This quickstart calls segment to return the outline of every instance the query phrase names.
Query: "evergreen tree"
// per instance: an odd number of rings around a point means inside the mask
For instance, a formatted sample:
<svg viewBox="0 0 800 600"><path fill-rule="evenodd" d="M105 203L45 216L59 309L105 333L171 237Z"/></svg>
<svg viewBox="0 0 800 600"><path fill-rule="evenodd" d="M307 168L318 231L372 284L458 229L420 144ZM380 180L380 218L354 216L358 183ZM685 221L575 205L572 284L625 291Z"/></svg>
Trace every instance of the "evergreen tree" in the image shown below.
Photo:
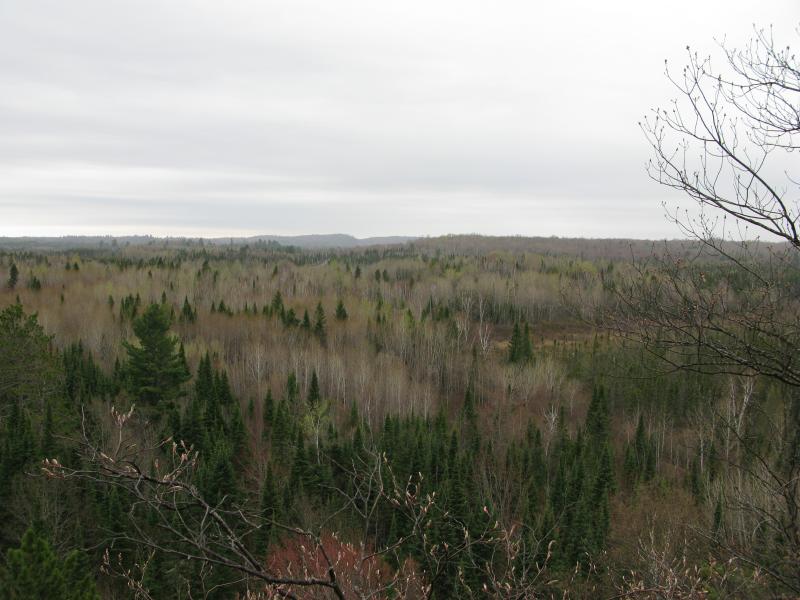
<svg viewBox="0 0 800 600"><path fill-rule="evenodd" d="M224 500L229 501L238 497L238 489L233 467L231 444L223 438L216 438L210 451L206 453L205 459L201 462L198 471L198 486L208 504L215 505L221 504Z"/></svg>
<svg viewBox="0 0 800 600"><path fill-rule="evenodd" d="M314 333L323 344L326 340L326 317L321 302L318 302L315 313Z"/></svg>
<svg viewBox="0 0 800 600"><path fill-rule="evenodd" d="M294 370L288 375L285 393L286 402L293 408L296 404L299 397L299 388Z"/></svg>
<svg viewBox="0 0 800 600"><path fill-rule="evenodd" d="M8 401L26 401L41 397L41 389L55 389L61 373L56 357L50 351L51 337L45 334L35 315L27 315L18 302L0 311L0 395L0 409Z"/></svg>
<svg viewBox="0 0 800 600"><path fill-rule="evenodd" d="M128 354L127 374L129 390L136 399L148 405L160 407L165 403L170 404L180 395L182 385L188 378L185 362L180 356L177 339L168 335L171 319L169 313L157 304L151 304L140 317L134 320L133 329L139 341L138 347L125 341L123 344Z"/></svg>
<svg viewBox="0 0 800 600"><path fill-rule="evenodd" d="M336 307L335 314L335 318L340 321L346 320L348 318L348 314L341 299L339 299Z"/></svg>
<svg viewBox="0 0 800 600"><path fill-rule="evenodd" d="M193 323L196 321L197 316L195 311L192 307L188 300L188 297L185 297L183 305L181 312L180 320L184 322Z"/></svg>
<svg viewBox="0 0 800 600"><path fill-rule="evenodd" d="M143 586L148 592L152 598L166 598L172 596L168 576L165 570L164 558L161 552L154 551L146 566L143 576L142 582Z"/></svg>
<svg viewBox="0 0 800 600"><path fill-rule="evenodd" d="M276 291L272 299L271 306L271 310L273 315L282 315L284 312L284 306L282 298L280 291Z"/></svg>
<svg viewBox="0 0 800 600"><path fill-rule="evenodd" d="M319 404L321 396L320 395L320 391L318 379L316 372L316 370L313 370L311 380L309 386L307 397L307 401L309 408L313 409Z"/></svg>
<svg viewBox="0 0 800 600"><path fill-rule="evenodd" d="M271 390L272 389L268 389L262 407L262 439L269 439L271 427L274 421L274 401Z"/></svg>
<svg viewBox="0 0 800 600"><path fill-rule="evenodd" d="M79 553L76 549L62 559L57 556L48 541L32 529L28 529L24 535L19 548L9 550L6 557L6 564L0 567L0 597L9 600L99 600L100 596L91 575L82 568Z"/></svg>
<svg viewBox="0 0 800 600"><path fill-rule="evenodd" d="M530 337L530 330L529 326L527 322L525 322L522 334L521 357L523 362L528 362L532 360L533 356L532 343Z"/></svg>
<svg viewBox="0 0 800 600"><path fill-rule="evenodd" d="M12 262L9 273L9 278L7 282L8 287L13 290L16 286L19 276L19 271L15 263Z"/></svg>
<svg viewBox="0 0 800 600"><path fill-rule="evenodd" d="M276 531L274 524L278 519L280 507L280 497L273 473L271 464L268 464L266 476L261 491L260 511L261 519L260 527L257 536L257 549L260 553L264 553L270 544L275 539Z"/></svg>

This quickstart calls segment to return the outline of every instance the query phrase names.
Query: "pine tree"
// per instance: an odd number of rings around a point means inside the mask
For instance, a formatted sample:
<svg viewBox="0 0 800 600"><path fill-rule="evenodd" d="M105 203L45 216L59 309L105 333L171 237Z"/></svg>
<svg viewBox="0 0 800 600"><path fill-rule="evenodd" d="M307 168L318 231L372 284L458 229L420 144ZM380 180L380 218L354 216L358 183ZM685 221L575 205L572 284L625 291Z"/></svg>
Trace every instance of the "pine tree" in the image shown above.
<svg viewBox="0 0 800 600"><path fill-rule="evenodd" d="M315 312L314 333L323 344L326 340L326 317L321 302L318 302Z"/></svg>
<svg viewBox="0 0 800 600"><path fill-rule="evenodd" d="M13 290L16 286L19 276L19 271L15 263L12 262L10 268L9 274L9 278L7 282L8 287Z"/></svg>
<svg viewBox="0 0 800 600"><path fill-rule="evenodd" d="M230 414L228 430L228 437L231 443L233 456L241 458L246 449L246 435L245 426L242 417L240 405L238 400L234 400L230 408Z"/></svg>
<svg viewBox="0 0 800 600"><path fill-rule="evenodd" d="M318 379L316 372L316 370L313 370L307 396L307 402L309 406L312 410L319 404L320 400L320 391Z"/></svg>
<svg viewBox="0 0 800 600"><path fill-rule="evenodd" d="M151 304L140 317L134 320L133 329L139 340L138 347L125 341L123 344L128 354L127 374L129 390L136 399L148 405L161 407L163 403L172 403L180 395L182 384L188 379L185 361L179 354L177 339L168 335L171 319L169 314L159 304Z"/></svg>
<svg viewBox="0 0 800 600"><path fill-rule="evenodd" d="M9 550L6 557L6 564L0 567L0 597L9 600L99 600L100 596L91 575L82 568L79 554L76 549L62 559L55 554L49 542L30 527L24 535L19 548Z"/></svg>
<svg viewBox="0 0 800 600"><path fill-rule="evenodd" d="M269 439L272 426L274 419L274 400L272 394L271 389L268 389L262 407L262 439Z"/></svg>
<svg viewBox="0 0 800 600"><path fill-rule="evenodd" d="M607 404L604 387L602 385L593 389L592 399L586 417L586 431L591 441L602 443L607 439L609 431L609 417Z"/></svg>
<svg viewBox="0 0 800 600"><path fill-rule="evenodd" d="M271 464L268 464L267 471L261 493L260 510L261 521L259 530L257 536L257 549L260 553L264 553L270 544L275 539L276 532L274 524L278 519L280 507L280 499L273 473Z"/></svg>
<svg viewBox="0 0 800 600"><path fill-rule="evenodd" d="M533 357L532 343L530 337L530 330L529 326L526 321L522 332L521 347L521 360L524 362L530 362Z"/></svg>
<svg viewBox="0 0 800 600"><path fill-rule="evenodd" d="M205 459L201 462L198 471L198 486L208 504L215 505L221 504L224 500L229 501L238 497L238 489L233 468L231 445L223 438L216 438L210 451L206 453Z"/></svg>
<svg viewBox="0 0 800 600"><path fill-rule="evenodd" d="M294 408L299 397L299 388L294 370L288 375L285 393L286 401L288 405Z"/></svg>
<svg viewBox="0 0 800 600"><path fill-rule="evenodd" d="M305 447L305 440L302 431L298 429L294 446L295 452L291 470L289 484L286 489L288 500L292 502L304 494L308 478L308 462ZM286 503L286 508L289 509L291 505Z"/></svg>
<svg viewBox="0 0 800 600"><path fill-rule="evenodd" d="M282 298L280 291L276 291L272 299L271 306L271 310L273 315L282 315L284 311L284 306Z"/></svg>
<svg viewBox="0 0 800 600"><path fill-rule="evenodd" d="M164 558L162 553L158 551L154 551L147 564L142 580L142 584L152 598L165 598L171 596L168 576L165 571Z"/></svg>
<svg viewBox="0 0 800 600"><path fill-rule="evenodd" d="M335 318L340 321L344 321L348 318L348 314L341 299L339 299L335 311Z"/></svg>
<svg viewBox="0 0 800 600"><path fill-rule="evenodd" d="M196 313L189 302L187 297L185 295L183 306L181 312L180 320L184 322L193 323L196 321Z"/></svg>

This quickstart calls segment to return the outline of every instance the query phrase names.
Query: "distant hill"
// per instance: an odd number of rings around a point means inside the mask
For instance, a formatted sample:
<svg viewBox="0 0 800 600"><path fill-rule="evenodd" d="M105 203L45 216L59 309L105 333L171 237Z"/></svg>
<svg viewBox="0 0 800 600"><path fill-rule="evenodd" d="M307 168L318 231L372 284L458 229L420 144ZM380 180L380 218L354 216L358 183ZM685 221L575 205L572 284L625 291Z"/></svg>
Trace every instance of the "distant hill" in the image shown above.
<svg viewBox="0 0 800 600"><path fill-rule="evenodd" d="M648 240L638 239L537 237L509 236L485 236L474 234L457 234L435 237L392 236L359 238L346 234L312 234L293 236L265 235L246 237L195 238L139 236L0 237L0 250L48 251L87 250L111 250L128 247L197 247L203 245L221 248L230 245L238 246L266 244L310 250L350 250L369 247L408 245L412 252L430 255L445 253L479 256L499 252L573 256L582 259L630 260L666 253L675 257L687 258L699 254L705 254L710 251L695 240ZM780 252L786 244L762 243L751 243L750 249L766 256L771 252ZM727 251L736 253L738 247L736 243L727 243Z"/></svg>
<svg viewBox="0 0 800 600"><path fill-rule="evenodd" d="M397 245L412 241L418 238L407 236L372 237L364 238L357 238L348 234L309 234L311 235L288 236L272 236L268 235L243 238L233 238L233 243L250 243L259 241L274 242L284 245L305 248L351 248L382 245ZM221 238L212 240L214 242L230 243L231 238Z"/></svg>
<svg viewBox="0 0 800 600"><path fill-rule="evenodd" d="M173 237L165 238L150 236L63 236L59 237L0 237L0 248L8 249L39 250L55 250L112 248L116 246L145 246L158 244L177 245L199 242L200 238ZM246 237L202 238L205 244L220 245L232 244L237 245L253 244L258 242L275 243L285 246L292 246L307 249L343 249L373 246L398 245L412 241L419 238L407 236L396 236L359 238L346 234L313 234L309 235L289 236L265 235Z"/></svg>
<svg viewBox="0 0 800 600"><path fill-rule="evenodd" d="M609 238L523 237L525 236L486 236L474 234L458 234L437 237L421 238L412 241L411 245L422 253L431 254L438 252L479 256L497 252L524 253L571 256L591 260L596 259L619 260L641 259L656 254L668 253L674 257L688 258L700 254L717 255L697 240L660 240ZM767 257L769 252L780 252L787 247L785 243L756 242L748 242L749 250ZM736 254L740 247L737 242L728 242L722 245L729 252Z"/></svg>

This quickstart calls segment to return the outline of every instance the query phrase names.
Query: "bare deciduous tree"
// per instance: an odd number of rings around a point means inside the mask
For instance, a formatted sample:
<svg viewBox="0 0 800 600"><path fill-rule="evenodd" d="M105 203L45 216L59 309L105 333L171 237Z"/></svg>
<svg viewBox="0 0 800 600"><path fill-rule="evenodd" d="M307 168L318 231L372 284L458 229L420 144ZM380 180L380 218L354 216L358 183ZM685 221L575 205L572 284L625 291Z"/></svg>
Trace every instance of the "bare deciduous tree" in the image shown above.
<svg viewBox="0 0 800 600"><path fill-rule="evenodd" d="M791 158L800 145L800 65L789 47L776 44L771 30L756 30L751 42L740 50L721 45L725 65L720 69L688 48L688 63L679 76L666 72L679 94L668 109L655 109L641 124L654 155L647 172L658 183L686 194L696 209L671 211L671 218L690 239L681 253L667 247L603 284L610 293L594 315L598 323L643 346L673 368L711 375L727 374L739 382L719 420L727 430L722 439L732 479L716 490L718 508L748 514L747 525L775 543L763 544L750 535L747 543L734 543L719 522L708 536L718 546L764 571L786 589L800 592L800 362L800 286L799 187ZM754 395L753 378L778 385L784 400L779 422L773 422L765 443L756 444L746 430Z"/></svg>

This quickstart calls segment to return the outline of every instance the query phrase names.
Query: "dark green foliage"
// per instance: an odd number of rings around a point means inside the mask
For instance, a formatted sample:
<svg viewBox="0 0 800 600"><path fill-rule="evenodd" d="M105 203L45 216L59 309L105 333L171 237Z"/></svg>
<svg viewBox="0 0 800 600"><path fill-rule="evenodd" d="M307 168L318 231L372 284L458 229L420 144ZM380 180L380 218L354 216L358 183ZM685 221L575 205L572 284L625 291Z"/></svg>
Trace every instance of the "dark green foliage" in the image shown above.
<svg viewBox="0 0 800 600"><path fill-rule="evenodd" d="M632 442L626 445L625 452L624 468L626 480L631 484L650 481L655 476L656 462L656 450L655 443L652 437L647 434L645 427L643 415L640 414L638 423L634 438Z"/></svg>
<svg viewBox="0 0 800 600"><path fill-rule="evenodd" d="M301 322L297 319L296 314L293 308L289 308L289 309L282 312L282 321L285 327L297 327ZM308 325L310 328L310 320Z"/></svg>
<svg viewBox="0 0 800 600"><path fill-rule="evenodd" d="M144 587L153 598L163 598L170 597L174 592L174 585L170 585L169 575L166 571L165 559L162 552L154 551L146 565L142 581Z"/></svg>
<svg viewBox="0 0 800 600"><path fill-rule="evenodd" d="M65 378L65 389L68 400L77 405L87 403L92 398L107 393L113 394L117 391L112 383L103 373L95 362L91 354L85 351L83 344L79 341L70 345L64 349L62 356Z"/></svg>
<svg viewBox="0 0 800 600"><path fill-rule="evenodd" d="M320 391L318 379L316 372L316 370L313 370L311 379L308 390L307 398L307 402L310 408L314 409L318 405L320 401Z"/></svg>
<svg viewBox="0 0 800 600"><path fill-rule="evenodd" d="M276 484L271 465L267 465L267 471L261 491L260 510L261 521L257 536L257 549L260 553L264 553L270 544L276 539L277 533L274 523L279 520L281 501Z"/></svg>
<svg viewBox="0 0 800 600"><path fill-rule="evenodd" d="M193 323L197 320L197 312L192 307L188 300L188 297L185 297L183 305L181 311L180 319L182 322Z"/></svg>
<svg viewBox="0 0 800 600"><path fill-rule="evenodd" d="M19 548L9 550L6 557L6 564L0 568L0 597L9 600L100 600L92 575L86 571L81 563L79 552L75 549L62 559L56 555L48 541L32 529L28 529L23 537Z"/></svg>
<svg viewBox="0 0 800 600"><path fill-rule="evenodd" d="M222 437L218 437L209 441L209 448L201 458L197 476L198 486L207 502L212 505L228 504L238 497L239 492L233 466L234 449L230 443Z"/></svg>
<svg viewBox="0 0 800 600"><path fill-rule="evenodd" d="M59 371L56 357L49 350L51 338L46 335L38 322L37 315L26 315L21 305L17 303L9 306L0 312L0 388L0 407L10 401L30 402L52 394L57 391Z"/></svg>
<svg viewBox="0 0 800 600"><path fill-rule="evenodd" d="M12 478L23 473L25 467L31 463L35 456L36 444L30 417L19 401L13 401L11 405L4 424L2 452L0 456L0 501L5 500L5 496L10 492ZM0 516L6 507L4 502L0 502Z"/></svg>
<svg viewBox="0 0 800 600"><path fill-rule="evenodd" d="M508 348L508 360L512 363L525 363L530 361L533 356L529 327L527 323L521 328L519 322L515 322Z"/></svg>
<svg viewBox="0 0 800 600"><path fill-rule="evenodd" d="M271 311L273 315L282 315L284 311L284 307L282 297L280 291L276 291L273 297L271 304Z"/></svg>
<svg viewBox="0 0 800 600"><path fill-rule="evenodd" d="M128 389L132 396L144 404L161 408L166 408L182 394L182 384L188 379L185 361L178 352L178 339L169 335L171 320L169 313L159 304L151 304L140 317L134 320L133 328L140 344L134 345L124 341L124 346L128 354L128 362L126 366Z"/></svg>
<svg viewBox="0 0 800 600"><path fill-rule="evenodd" d="M267 393L262 406L262 438L266 440L270 438L270 433L274 419L274 409L275 411L274 400L272 394L271 389L268 389Z"/></svg>
<svg viewBox="0 0 800 600"><path fill-rule="evenodd" d="M129 294L128 296L122 298L120 305L120 320L127 320L131 321L137 317L139 309L141 305L141 300L138 292L135 297Z"/></svg>
<svg viewBox="0 0 800 600"><path fill-rule="evenodd" d="M325 343L327 334L326 329L326 317L321 303L318 303L315 312L314 333L320 341L320 342Z"/></svg>
<svg viewBox="0 0 800 600"><path fill-rule="evenodd" d="M291 406L295 406L299 397L299 389L296 376L293 371L288 374L287 381L285 390L285 394L286 402Z"/></svg>
<svg viewBox="0 0 800 600"><path fill-rule="evenodd" d="M344 321L348 318L348 314L341 299L339 299L335 311L335 318L340 321Z"/></svg>
<svg viewBox="0 0 800 600"><path fill-rule="evenodd" d="M10 267L9 276L7 283L8 289L14 289L18 281L19 276L19 272L18 268L15 263L12 262Z"/></svg>

